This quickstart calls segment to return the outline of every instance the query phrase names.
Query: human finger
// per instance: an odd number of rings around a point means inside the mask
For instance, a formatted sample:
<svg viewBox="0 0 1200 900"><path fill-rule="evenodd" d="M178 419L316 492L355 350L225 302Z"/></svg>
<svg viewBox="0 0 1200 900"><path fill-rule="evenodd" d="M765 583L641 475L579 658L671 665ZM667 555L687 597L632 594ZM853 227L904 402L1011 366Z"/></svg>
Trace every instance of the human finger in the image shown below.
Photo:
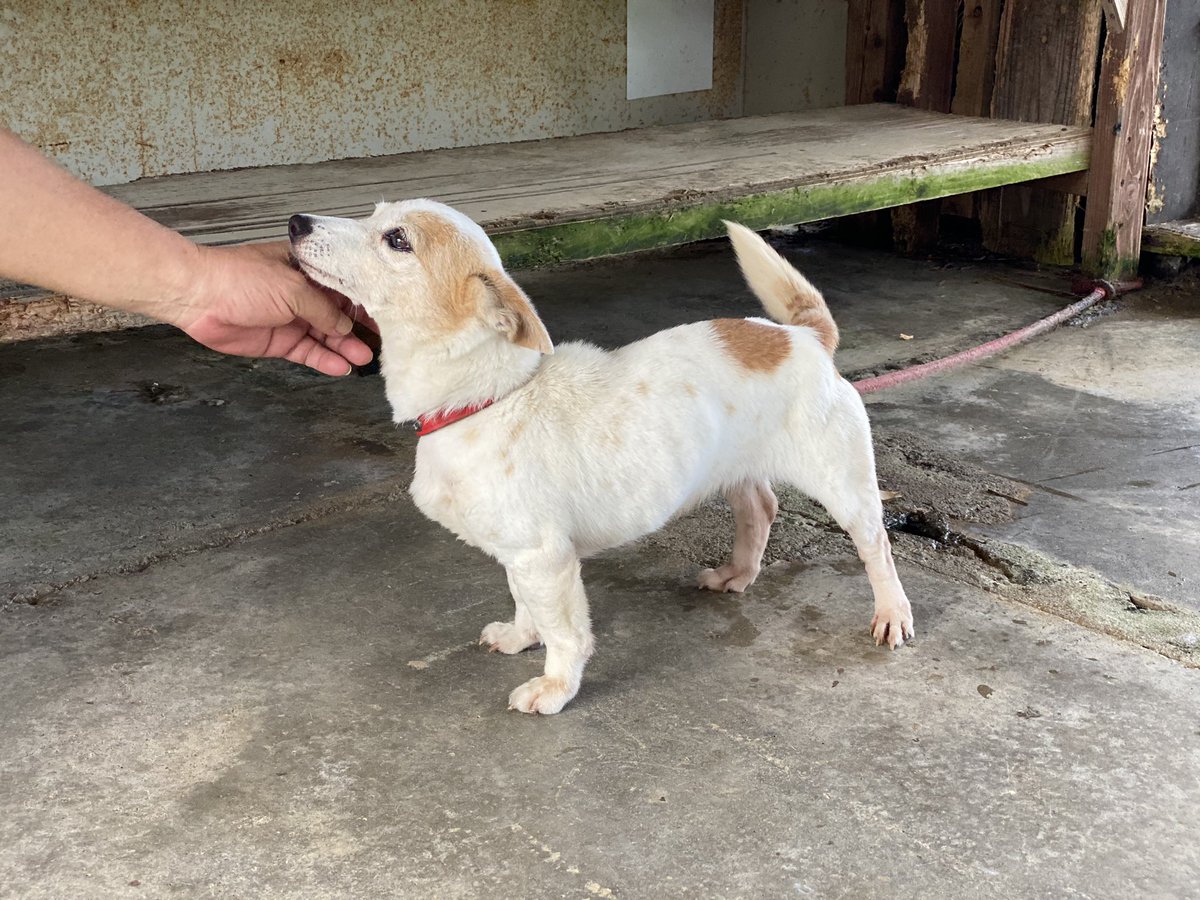
<svg viewBox="0 0 1200 900"><path fill-rule="evenodd" d="M347 359L326 346L310 335L305 335L283 356L290 361L304 365L322 374L337 377L348 375L353 371L353 366Z"/></svg>
<svg viewBox="0 0 1200 900"><path fill-rule="evenodd" d="M318 334L311 334L315 339L350 362L355 365L366 365L374 358L374 349L358 335L353 333L345 336L337 335L322 336Z"/></svg>
<svg viewBox="0 0 1200 900"><path fill-rule="evenodd" d="M353 320L342 311L337 302L305 282L284 298L293 313L298 317L306 321L315 329L323 335L348 335L353 327Z"/></svg>

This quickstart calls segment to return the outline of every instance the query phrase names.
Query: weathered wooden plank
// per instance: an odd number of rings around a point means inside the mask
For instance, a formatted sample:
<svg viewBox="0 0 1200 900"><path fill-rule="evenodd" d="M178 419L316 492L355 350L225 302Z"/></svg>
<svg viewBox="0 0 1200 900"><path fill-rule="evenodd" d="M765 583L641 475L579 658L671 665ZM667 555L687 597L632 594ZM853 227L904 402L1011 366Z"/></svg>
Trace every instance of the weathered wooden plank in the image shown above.
<svg viewBox="0 0 1200 900"><path fill-rule="evenodd" d="M1100 36L1101 12L1094 0L1064 0L1053 4L1040 0L1007 0L1001 21L995 80L991 103L992 115L999 118L1080 125L1090 123ZM1042 262L1069 265L1075 262L1077 198L1018 185L982 196L979 211L985 245L994 251L1032 257Z"/></svg>
<svg viewBox="0 0 1200 900"><path fill-rule="evenodd" d="M283 237L288 216L299 211L350 216L367 214L378 200L425 196L451 203L492 231L509 231L644 211L672 212L687 207L829 180L901 171L918 172L925 166L968 156L983 156L1018 164L1042 142L1086 143L1087 129L962 118L885 104L849 107L634 130L626 132L410 154L362 160L150 179L106 190L169 226L205 243L227 243Z"/></svg>
<svg viewBox="0 0 1200 900"><path fill-rule="evenodd" d="M989 114L995 73L995 59L1003 4L1002 0L964 0L959 40L958 60L950 111L956 114L971 116L985 116ZM961 195L945 199L941 212L971 218L976 216L976 195Z"/></svg>
<svg viewBox="0 0 1200 900"><path fill-rule="evenodd" d="M1143 231L1142 250L1167 255L1195 258L1200 257L1200 220L1176 220L1146 226Z"/></svg>
<svg viewBox="0 0 1200 900"><path fill-rule="evenodd" d="M898 94L898 102L921 109L948 112L951 105L960 0L907 0L906 13L908 39L905 65ZM898 250L910 254L924 251L936 244L941 207L940 201L929 201L924 203L898 208L892 214L893 237Z"/></svg>
<svg viewBox="0 0 1200 900"><path fill-rule="evenodd" d="M847 105L895 101L903 68L907 38L904 20L905 0L849 0L848 7L846 62L847 85L845 101ZM859 237L866 234L892 235L891 212L882 210L843 218L838 224L839 231Z"/></svg>
<svg viewBox="0 0 1200 900"><path fill-rule="evenodd" d="M1107 36L1102 61L1095 127L1095 154L1091 170L1083 239L1084 269L1103 277L1120 278L1136 273L1139 258L1149 173L1149 159L1164 29L1166 0L1130 0L1125 31Z"/></svg>
<svg viewBox="0 0 1200 900"><path fill-rule="evenodd" d="M814 221L1087 169L1091 130L958 117L887 105L862 106L605 135L324 164L169 177L108 189L114 194L200 242L222 244L282 237L288 216L296 211L353 216L367 214L378 199L429 196L454 204L492 233L508 264L517 267L666 246L723 234L722 218L736 219L754 227ZM43 334L57 316L69 324L60 330L81 330L96 311L52 304L0 314L0 336Z"/></svg>
<svg viewBox="0 0 1200 900"><path fill-rule="evenodd" d="M907 167L828 178L764 194L745 195L670 211L648 211L496 234L493 238L507 265L526 267L592 256L617 254L718 237L726 233L721 220L730 219L758 229L779 225L818 221L848 214L871 211L1011 183L1010 179L1033 180L1087 167L1087 136L1080 136L1074 141L1052 147L1030 148L1020 162L984 154L929 162L911 170Z"/></svg>
<svg viewBox="0 0 1200 900"><path fill-rule="evenodd" d="M905 43L903 33L904 0L850 0L848 8L846 59L846 103L850 105L875 102L891 102L895 100L903 64Z"/></svg>
<svg viewBox="0 0 1200 900"><path fill-rule="evenodd" d="M970 116L985 116L989 114L995 75L997 49L1003 4L1002 0L968 0L964 3L954 95L951 102L950 111L956 114Z"/></svg>
<svg viewBox="0 0 1200 900"><path fill-rule="evenodd" d="M58 295L42 295L29 299L0 300L0 344L17 341L84 332L102 332L153 324L153 320L137 315L119 311Z"/></svg>
<svg viewBox="0 0 1200 900"><path fill-rule="evenodd" d="M951 105L958 18L962 0L907 0L905 20L907 25L908 39L905 62L897 98L899 103L921 109L948 113Z"/></svg>

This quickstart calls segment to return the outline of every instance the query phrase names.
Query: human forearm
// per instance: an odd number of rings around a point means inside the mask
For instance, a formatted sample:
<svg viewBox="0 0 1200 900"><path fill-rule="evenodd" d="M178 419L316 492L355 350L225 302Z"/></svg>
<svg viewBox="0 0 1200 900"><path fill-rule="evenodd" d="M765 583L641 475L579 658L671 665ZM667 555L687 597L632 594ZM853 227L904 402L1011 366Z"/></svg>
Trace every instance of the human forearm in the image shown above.
<svg viewBox="0 0 1200 900"><path fill-rule="evenodd" d="M73 177L0 127L0 277L26 282L102 304L140 313L177 326L198 341L220 352L249 356L285 358L331 375L342 375L371 359L371 348L351 334L352 320L345 314L349 301L309 281L289 263L286 243L217 248L201 247Z"/></svg>
<svg viewBox="0 0 1200 900"><path fill-rule="evenodd" d="M6 130L0 127L0 197L4 202L0 220L0 275L170 322L177 321L190 285L200 266L198 246L72 176Z"/></svg>

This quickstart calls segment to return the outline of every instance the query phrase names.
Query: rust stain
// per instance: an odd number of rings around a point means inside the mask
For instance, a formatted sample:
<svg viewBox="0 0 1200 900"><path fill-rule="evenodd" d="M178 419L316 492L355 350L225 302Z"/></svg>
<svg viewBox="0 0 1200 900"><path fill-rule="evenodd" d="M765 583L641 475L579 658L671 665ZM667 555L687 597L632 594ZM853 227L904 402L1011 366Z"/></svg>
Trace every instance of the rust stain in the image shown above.
<svg viewBox="0 0 1200 900"><path fill-rule="evenodd" d="M0 53L7 89L0 96L0 121L51 153L68 168L95 184L120 184L145 176L306 162L540 138L735 115L741 110L743 0L716 0L713 89L707 92L625 101L625 4L542 0L383 4L369 0L349 0L342 4L249 7L234 0L215 0L183 13L203 27L179 27L175 5L143 0L93 0L64 17L59 3L10 4L14 33L37 35L38 53ZM71 92L57 89L65 73L70 73Z"/></svg>
<svg viewBox="0 0 1200 900"><path fill-rule="evenodd" d="M713 331L722 344L724 349L740 367L752 372L768 373L777 369L791 353L791 340L787 332L781 328L744 319L719 319L712 322Z"/></svg>

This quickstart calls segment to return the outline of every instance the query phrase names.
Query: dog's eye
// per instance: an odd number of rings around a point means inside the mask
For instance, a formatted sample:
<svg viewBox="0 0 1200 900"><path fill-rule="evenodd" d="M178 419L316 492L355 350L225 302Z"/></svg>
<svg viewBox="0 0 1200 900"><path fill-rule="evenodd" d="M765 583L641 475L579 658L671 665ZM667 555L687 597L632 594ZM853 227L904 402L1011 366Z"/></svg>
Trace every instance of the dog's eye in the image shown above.
<svg viewBox="0 0 1200 900"><path fill-rule="evenodd" d="M403 228L395 228L384 233L383 238L386 244L393 250L404 252L412 252L412 247Z"/></svg>

